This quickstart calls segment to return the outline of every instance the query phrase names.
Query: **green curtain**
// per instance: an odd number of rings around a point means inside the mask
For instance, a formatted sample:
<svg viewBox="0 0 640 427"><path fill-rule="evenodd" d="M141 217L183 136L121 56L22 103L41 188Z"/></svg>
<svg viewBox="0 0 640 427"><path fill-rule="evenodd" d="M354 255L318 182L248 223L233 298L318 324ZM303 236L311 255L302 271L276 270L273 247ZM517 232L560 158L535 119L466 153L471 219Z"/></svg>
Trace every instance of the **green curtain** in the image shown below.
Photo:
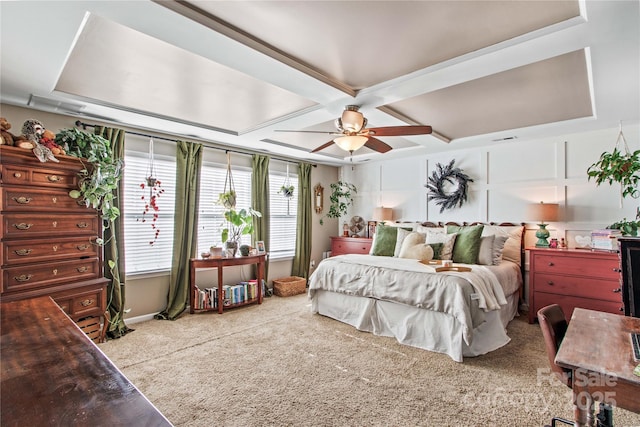
<svg viewBox="0 0 640 427"><path fill-rule="evenodd" d="M307 163L300 163L298 173L298 186L299 190L298 197L298 209L296 231L296 243L295 254L292 266L292 275L300 277L308 278L311 253L312 213L312 209L311 202L312 198L311 179L311 173L312 165Z"/></svg>
<svg viewBox="0 0 640 427"><path fill-rule="evenodd" d="M127 327L124 321L125 305L125 286L124 237L122 216L123 210L121 195L123 191L123 181L121 178L114 196L113 205L120 210L121 215L103 230L104 246L104 275L110 281L107 287L107 306L110 318L107 334L107 338L118 338L133 330ZM96 126L93 132L109 140L113 158L124 162L124 153L125 131L121 129ZM109 262L114 262L114 267L110 269Z"/></svg>
<svg viewBox="0 0 640 427"><path fill-rule="evenodd" d="M252 204L252 208L260 212L262 216L258 218L254 217L254 241L264 241L267 252L270 247L270 224L269 201L269 166L270 156L256 155L252 155L252 193L251 198ZM268 272L269 262L265 262L265 283L268 283Z"/></svg>
<svg viewBox="0 0 640 427"><path fill-rule="evenodd" d="M157 314L154 318L173 320L179 317L186 308L189 301L189 275L190 269L189 260L196 257L197 245L198 200L202 159L202 145L177 140L176 169L175 212L173 242L173 249L172 264L167 302L167 308L162 312Z"/></svg>

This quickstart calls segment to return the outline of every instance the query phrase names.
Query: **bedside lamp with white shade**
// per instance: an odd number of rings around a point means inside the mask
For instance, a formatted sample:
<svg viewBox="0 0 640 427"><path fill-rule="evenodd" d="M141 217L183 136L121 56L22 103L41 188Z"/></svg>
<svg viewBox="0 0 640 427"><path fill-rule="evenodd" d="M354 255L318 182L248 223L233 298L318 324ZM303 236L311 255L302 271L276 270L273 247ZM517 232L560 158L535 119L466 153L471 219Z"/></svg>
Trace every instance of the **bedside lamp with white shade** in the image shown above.
<svg viewBox="0 0 640 427"><path fill-rule="evenodd" d="M540 221L538 224L539 228L534 235L538 238L535 246L544 248L549 247L549 241L547 240L550 235L549 231L546 228L548 222L553 222L558 220L559 205L554 203L546 203L542 202L530 205L528 217L531 219Z"/></svg>

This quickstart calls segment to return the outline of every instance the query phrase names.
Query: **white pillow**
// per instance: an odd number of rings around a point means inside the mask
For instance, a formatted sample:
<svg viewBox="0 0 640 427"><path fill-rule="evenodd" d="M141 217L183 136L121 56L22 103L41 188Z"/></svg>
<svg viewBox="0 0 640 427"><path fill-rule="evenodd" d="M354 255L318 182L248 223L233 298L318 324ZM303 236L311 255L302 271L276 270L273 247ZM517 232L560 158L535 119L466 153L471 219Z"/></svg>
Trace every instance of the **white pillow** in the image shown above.
<svg viewBox="0 0 640 427"><path fill-rule="evenodd" d="M394 251L394 257L399 257L400 252L402 245L403 242L408 235L412 233L412 231L404 229L405 228L398 228L397 233L396 245Z"/></svg>
<svg viewBox="0 0 640 427"><path fill-rule="evenodd" d="M404 239L399 255L400 258L415 259L428 261L432 259L434 254L433 249L431 246L425 243L426 236L422 233L412 232Z"/></svg>
<svg viewBox="0 0 640 427"><path fill-rule="evenodd" d="M480 249L478 255L478 264L485 265L493 265L493 250L495 235L490 235L486 236L480 238Z"/></svg>
<svg viewBox="0 0 640 427"><path fill-rule="evenodd" d="M493 251L492 256L492 265L499 265L502 260L503 251L505 243L509 236L500 236L494 235Z"/></svg>
<svg viewBox="0 0 640 427"><path fill-rule="evenodd" d="M502 259L513 262L520 266L521 264L521 243L524 226L507 226L485 225L483 229L482 236L491 235L502 236L506 236L508 237L504 245L502 253Z"/></svg>
<svg viewBox="0 0 640 427"><path fill-rule="evenodd" d="M439 259L444 260L451 260L452 256L453 248L455 243L456 233L452 233L448 234L444 232L427 231L426 236L426 244L437 243L443 243L443 246L440 255Z"/></svg>

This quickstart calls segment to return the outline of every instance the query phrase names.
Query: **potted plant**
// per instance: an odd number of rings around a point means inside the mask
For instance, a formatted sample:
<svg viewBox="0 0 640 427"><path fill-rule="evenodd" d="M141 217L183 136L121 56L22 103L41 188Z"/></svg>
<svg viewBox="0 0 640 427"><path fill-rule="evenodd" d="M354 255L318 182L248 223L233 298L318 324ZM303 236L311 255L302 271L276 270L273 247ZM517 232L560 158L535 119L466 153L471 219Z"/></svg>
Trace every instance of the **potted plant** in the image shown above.
<svg viewBox="0 0 640 427"><path fill-rule="evenodd" d="M288 185L282 185L279 191L279 193L283 195L285 198L289 198L293 197L294 193L294 186L290 184Z"/></svg>
<svg viewBox="0 0 640 427"><path fill-rule="evenodd" d="M236 205L237 196L235 190L231 189L220 194L218 199L217 204L224 206L227 209L234 209Z"/></svg>
<svg viewBox="0 0 640 427"><path fill-rule="evenodd" d="M357 192L356 185L340 180L335 183L330 183L331 193L329 198L330 202L329 210L325 216L329 218L339 218L342 216L347 214L348 208L353 202L353 197ZM323 220L321 217L320 223L322 226Z"/></svg>
<svg viewBox="0 0 640 427"><path fill-rule="evenodd" d="M621 153L616 146L611 153L607 152L603 152L598 160L588 168L587 172L589 180L595 179L597 186L607 181L610 185L616 182L621 184L621 194L623 198L629 196L637 199L640 195L640 190L638 187L640 183L640 151Z"/></svg>
<svg viewBox="0 0 640 427"><path fill-rule="evenodd" d="M122 161L113 157L109 141L98 135L74 128L60 130L55 137L55 142L64 149L67 155L85 159L91 164L86 166L80 171L79 189L70 191L69 195L73 198L82 198L85 204L99 210L104 218L112 222L120 215L119 209L113 205L114 191L118 186L121 175Z"/></svg>
<svg viewBox="0 0 640 427"><path fill-rule="evenodd" d="M623 236L638 236L638 231L640 228L640 209L639 214L636 218L636 220L627 221L626 217L621 221L616 222L612 224L607 227L609 229L617 229L621 231Z"/></svg>
<svg viewBox="0 0 640 427"><path fill-rule="evenodd" d="M243 235L251 234L253 231L253 217L262 217L261 213L250 208L248 209L241 209L237 211L234 209L229 209L224 212L224 217L228 225L222 230L221 239L227 249L227 256L234 257L238 248L238 243Z"/></svg>

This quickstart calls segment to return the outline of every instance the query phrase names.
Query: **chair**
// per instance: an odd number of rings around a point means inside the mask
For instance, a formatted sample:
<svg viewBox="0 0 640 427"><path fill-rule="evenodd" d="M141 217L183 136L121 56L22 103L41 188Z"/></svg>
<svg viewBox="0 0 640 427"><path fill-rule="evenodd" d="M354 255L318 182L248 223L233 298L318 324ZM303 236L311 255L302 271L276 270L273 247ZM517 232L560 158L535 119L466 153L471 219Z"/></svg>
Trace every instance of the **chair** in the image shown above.
<svg viewBox="0 0 640 427"><path fill-rule="evenodd" d="M572 370L560 366L555 363L555 358L558 350L567 330L568 323L561 307L557 304L552 304L541 309L537 312L537 316L544 339L547 354L552 371L556 373L561 382L571 388L572 386ZM573 426L573 421L557 417L552 418L551 426L555 427L557 422Z"/></svg>

